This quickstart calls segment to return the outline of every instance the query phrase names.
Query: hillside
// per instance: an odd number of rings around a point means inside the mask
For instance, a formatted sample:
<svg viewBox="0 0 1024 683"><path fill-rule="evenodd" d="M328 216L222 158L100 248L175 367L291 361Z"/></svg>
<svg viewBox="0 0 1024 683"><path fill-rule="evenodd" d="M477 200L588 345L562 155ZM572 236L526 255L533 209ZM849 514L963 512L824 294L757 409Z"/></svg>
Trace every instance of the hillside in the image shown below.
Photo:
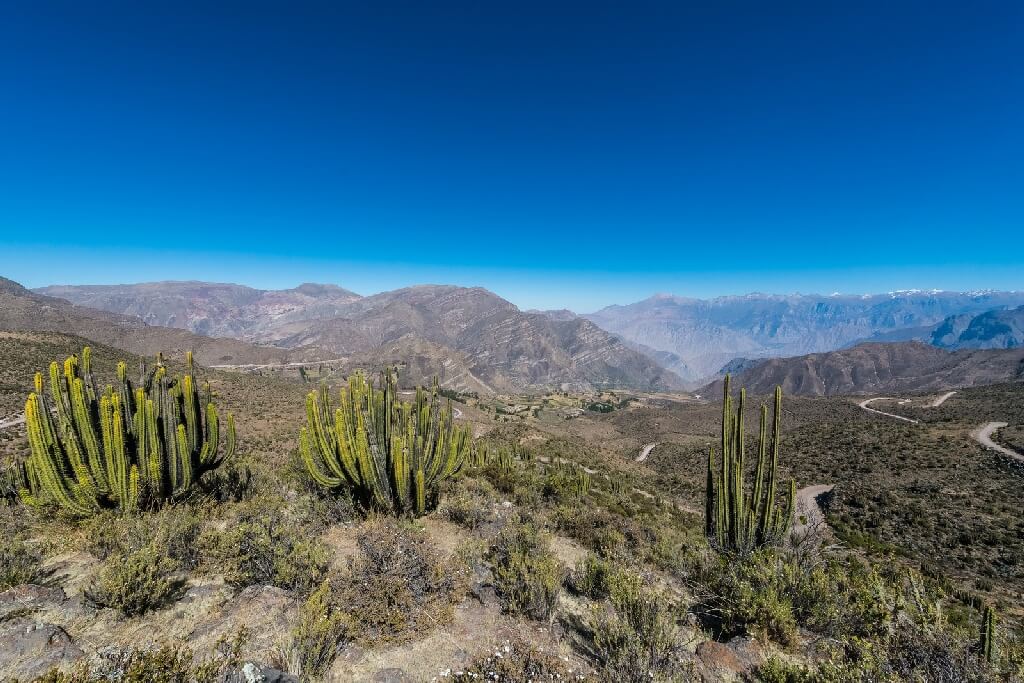
<svg viewBox="0 0 1024 683"><path fill-rule="evenodd" d="M842 394L894 393L969 387L1024 379L1024 349L959 351L951 352L918 342L897 343L865 343L849 349L790 358L768 359L739 373L736 379L753 394L768 394L779 384L787 394L810 396L829 396ZM703 395L717 395L721 390L721 379L701 390Z"/></svg>
<svg viewBox="0 0 1024 683"><path fill-rule="evenodd" d="M50 287L40 291L54 292L74 302L200 331L221 331L251 342L267 342L288 350L310 346L323 349L329 358L357 356L362 364L384 357L395 359L397 348L416 348L414 365L442 378L448 387L476 391L515 391L551 388L579 390L607 387L660 390L681 388L680 379L587 320L566 316L558 320L539 313L522 313L511 303L482 288L427 285L396 290L360 298L343 289L320 285L305 285L295 290L269 292L230 285L208 285L201 283L158 283L120 287ZM161 313L170 302L174 313ZM226 322L212 322L223 316Z"/></svg>
<svg viewBox="0 0 1024 683"><path fill-rule="evenodd" d="M971 292L907 291L873 295L780 295L758 294L722 297L706 300L660 295L625 306L610 306L585 317L609 332L658 351L676 354L682 361L669 367L687 381L711 377L724 365L735 358L783 357L830 351L851 346L862 341L903 341L909 339L926 339L932 327L952 315L975 314L999 308L1024 305L1024 292Z"/></svg>
<svg viewBox="0 0 1024 683"><path fill-rule="evenodd" d="M314 349L299 349L289 350L255 345L234 339L209 337L195 334L186 330L149 325L134 317L74 305L64 300L35 293L8 279L0 278L0 330L68 333L144 356L151 356L161 351L169 356L182 356L187 349L194 352L197 362L208 365L230 363L278 363L313 359L321 353Z"/></svg>
<svg viewBox="0 0 1024 683"><path fill-rule="evenodd" d="M288 290L260 290L238 285L189 281L185 282L158 282L124 285L51 286L35 289L40 294L65 299L81 306L136 317L151 325L184 329L206 336L242 338L256 342L279 327L289 323L331 318L341 314L346 305L360 299L359 295L334 285L304 284Z"/></svg>

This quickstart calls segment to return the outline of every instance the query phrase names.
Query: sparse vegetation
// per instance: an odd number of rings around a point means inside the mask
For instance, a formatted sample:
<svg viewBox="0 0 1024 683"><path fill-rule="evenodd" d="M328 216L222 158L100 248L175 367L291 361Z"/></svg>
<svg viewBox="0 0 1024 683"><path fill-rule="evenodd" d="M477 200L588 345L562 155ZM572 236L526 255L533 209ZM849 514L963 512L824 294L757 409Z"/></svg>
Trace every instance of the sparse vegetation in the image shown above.
<svg viewBox="0 0 1024 683"><path fill-rule="evenodd" d="M451 568L442 565L421 534L390 520L377 519L365 526L358 537L359 554L354 558L348 570L335 584L335 602L350 616L352 637L360 642L371 645L404 641L451 620L454 594L459 577Z"/></svg>
<svg viewBox="0 0 1024 683"><path fill-rule="evenodd" d="M999 414L1018 422L1020 387L964 390L957 401L920 413L920 426L876 421L845 400L790 398L781 414L777 478L838 484L826 516L834 534L813 547L797 548L785 541L734 553L708 542L699 508L707 475L706 444L720 436L721 405L660 403L642 397L625 409L539 424L552 403L579 408L594 396L501 397L504 405L543 406L540 417L496 425L471 396L461 409L488 433L468 450L458 474L439 482L419 520L413 508L367 506L355 487L318 485L295 447L294 427L302 418L307 385L277 377L211 372L211 395L245 422L235 457L181 497L130 512L111 505L74 519L17 505L0 507L0 532L13 542L0 547L0 588L32 581L48 587L26 591L34 606L2 618L63 625L74 644L119 645L120 630L172 644L123 654L137 680L204 680L210 641L242 620L265 619L270 641L245 647L246 656L300 674L304 679L369 680L385 658L414 678L440 676L437 657L450 657L449 680L687 680L708 673L693 643L715 638L724 649L746 635L755 669L736 675L765 681L1009 681L1024 674L1018 592L1019 508L1013 503L1020 472L967 442L963 427ZM89 598L131 618L80 616L68 622L84 587ZM19 425L2 445L5 464L24 461L27 441ZM97 380L117 376L115 351L100 348L94 361ZM39 366L41 353L66 353L49 336L41 351L18 350L26 368ZM744 503L753 505L757 457L745 463ZM189 631L212 634L187 652L174 638ZM0 377L20 395L33 376L26 370L19 378ZM48 605L51 582L67 591L68 604ZM647 461L635 464L638 443L660 442ZM772 426L769 422L764 482L772 468ZM75 670L45 680L78 682ZM964 581L950 567L973 568ZM953 539L948 558L934 550ZM195 588L181 602L183 579ZM120 626L107 634L103 619Z"/></svg>
<svg viewBox="0 0 1024 683"><path fill-rule="evenodd" d="M495 585L505 610L537 620L549 620L554 612L565 573L562 567L548 546L549 540L533 522L513 522L502 531L490 552L490 556L495 578Z"/></svg>
<svg viewBox="0 0 1024 683"><path fill-rule="evenodd" d="M179 563L166 555L155 544L149 544L137 550L109 557L98 577L86 594L87 599L96 605L115 609L125 616L137 616L168 605L180 592L185 582L174 573L180 568Z"/></svg>

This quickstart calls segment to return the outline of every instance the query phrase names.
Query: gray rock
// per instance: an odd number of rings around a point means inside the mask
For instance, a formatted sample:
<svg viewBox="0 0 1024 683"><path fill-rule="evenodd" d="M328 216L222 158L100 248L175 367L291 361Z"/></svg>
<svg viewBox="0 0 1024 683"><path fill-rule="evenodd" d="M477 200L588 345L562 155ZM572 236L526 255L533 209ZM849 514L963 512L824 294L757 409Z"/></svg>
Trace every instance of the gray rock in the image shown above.
<svg viewBox="0 0 1024 683"><path fill-rule="evenodd" d="M376 672L371 679L372 683L413 683L414 679L402 669L398 668L386 668Z"/></svg>
<svg viewBox="0 0 1024 683"><path fill-rule="evenodd" d="M33 584L24 584L0 593L0 623L8 620L19 614L26 615L46 607L57 606L65 602L67 598L63 590L56 587L46 587Z"/></svg>
<svg viewBox="0 0 1024 683"><path fill-rule="evenodd" d="M17 679L23 678L31 680L42 675L55 666L70 664L84 657L83 651L73 643L71 638L65 630L57 625L36 621L26 617L17 617L0 625L0 670L7 676Z"/></svg>

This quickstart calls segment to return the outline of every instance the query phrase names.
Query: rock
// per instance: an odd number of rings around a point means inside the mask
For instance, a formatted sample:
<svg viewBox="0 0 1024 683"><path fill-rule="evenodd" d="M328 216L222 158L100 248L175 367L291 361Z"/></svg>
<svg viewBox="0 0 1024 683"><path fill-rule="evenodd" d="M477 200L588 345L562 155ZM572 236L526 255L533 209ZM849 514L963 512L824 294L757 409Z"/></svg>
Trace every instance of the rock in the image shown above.
<svg viewBox="0 0 1024 683"><path fill-rule="evenodd" d="M730 680L736 681L745 680L746 676L765 659L755 639L748 637L737 637L724 644L711 640L700 643L696 649L696 655L703 680L707 682Z"/></svg>
<svg viewBox="0 0 1024 683"><path fill-rule="evenodd" d="M19 614L27 614L47 607L59 605L66 601L67 597L62 589L55 587L46 587L33 584L24 584L0 593L0 623L4 622Z"/></svg>
<svg viewBox="0 0 1024 683"><path fill-rule="evenodd" d="M119 680L125 673L130 663L134 652L132 648L116 646L107 646L99 649L89 658L89 666L90 676L98 680Z"/></svg>
<svg viewBox="0 0 1024 683"><path fill-rule="evenodd" d="M43 622L38 622L26 617L18 617L0 624L0 669L5 675L17 679L22 678L31 680L42 675L55 666L70 664L84 657L83 651L75 645L66 631L60 626Z"/></svg>
<svg viewBox="0 0 1024 683"><path fill-rule="evenodd" d="M244 656L263 661L269 660L276 652L278 647L289 632L298 603L289 592L272 586L252 586L245 589L235 597L224 604L219 611L198 624L186 638L190 645L196 652L213 647L220 637L233 637L244 628L248 635L242 646Z"/></svg>
<svg viewBox="0 0 1024 683"><path fill-rule="evenodd" d="M376 672L371 679L372 683L413 683L414 679L407 674L403 669L397 668L386 668Z"/></svg>
<svg viewBox="0 0 1024 683"><path fill-rule="evenodd" d="M230 683L299 683L300 679L294 675L283 672L277 669L254 662L247 662L240 668L242 669L231 676Z"/></svg>

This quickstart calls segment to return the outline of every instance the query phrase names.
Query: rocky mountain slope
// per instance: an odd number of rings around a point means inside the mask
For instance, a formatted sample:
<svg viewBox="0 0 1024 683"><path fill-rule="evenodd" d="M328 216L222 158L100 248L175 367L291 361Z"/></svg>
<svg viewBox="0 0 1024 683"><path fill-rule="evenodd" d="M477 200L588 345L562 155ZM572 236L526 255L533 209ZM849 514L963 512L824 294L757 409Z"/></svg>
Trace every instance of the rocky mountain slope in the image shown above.
<svg viewBox="0 0 1024 683"><path fill-rule="evenodd" d="M968 314L951 316L938 325L933 331L929 339L932 344L943 348L960 349L968 348L981 349L1003 349L1024 346L1024 305L1014 309L989 311L973 316Z"/></svg>
<svg viewBox="0 0 1024 683"><path fill-rule="evenodd" d="M183 355L185 351L192 350L198 362L205 365L233 363L245 364L294 362L314 359L322 352L315 349L285 349L261 346L230 338L216 338L194 334L186 330L148 325L136 317L107 312L75 305L65 300L35 293L10 280L0 277L0 330L15 331L58 332L78 335L84 338L145 356L151 356L160 351L170 356Z"/></svg>
<svg viewBox="0 0 1024 683"><path fill-rule="evenodd" d="M919 342L865 343L849 349L790 358L768 359L739 373L736 381L753 394L769 394L777 384L788 394L819 396L854 394L898 393L968 387L1001 382L1024 380L1024 348L1004 350L965 350L952 352ZM721 379L700 391L704 395L714 396L721 392Z"/></svg>
<svg viewBox="0 0 1024 683"><path fill-rule="evenodd" d="M160 282L120 285L50 286L34 290L40 294L65 299L81 306L137 317L151 325L185 329L204 336L244 338L250 341L261 341L264 336L273 337L270 331L289 323L332 318L341 314L346 305L361 299L359 295L334 285L304 284L292 289L276 291L255 289L239 285L188 281L184 282Z"/></svg>
<svg viewBox="0 0 1024 683"><path fill-rule="evenodd" d="M524 313L509 302L484 289L430 285L407 288L364 297L331 286L305 285L293 290L271 292L230 285L195 283L155 283L112 287L50 287L39 291L57 293L71 301L205 333L223 332L250 342L271 343L283 349L317 347L330 357L350 357L371 366L382 360L399 360L429 374L437 374L447 386L466 390L505 392L549 388L580 390L607 387L659 390L681 388L680 378L587 320L571 316L556 318L537 313Z"/></svg>
<svg viewBox="0 0 1024 683"><path fill-rule="evenodd" d="M1024 292L972 292L907 291L875 295L776 295L758 294L724 297L706 300L660 295L625 306L610 306L585 317L605 329L630 341L658 351L676 354L681 362L667 366L683 378L691 381L713 376L727 363L737 357L750 358L795 356L844 348L863 341L898 341L926 337L932 328L951 315L972 314L1024 304Z"/></svg>

